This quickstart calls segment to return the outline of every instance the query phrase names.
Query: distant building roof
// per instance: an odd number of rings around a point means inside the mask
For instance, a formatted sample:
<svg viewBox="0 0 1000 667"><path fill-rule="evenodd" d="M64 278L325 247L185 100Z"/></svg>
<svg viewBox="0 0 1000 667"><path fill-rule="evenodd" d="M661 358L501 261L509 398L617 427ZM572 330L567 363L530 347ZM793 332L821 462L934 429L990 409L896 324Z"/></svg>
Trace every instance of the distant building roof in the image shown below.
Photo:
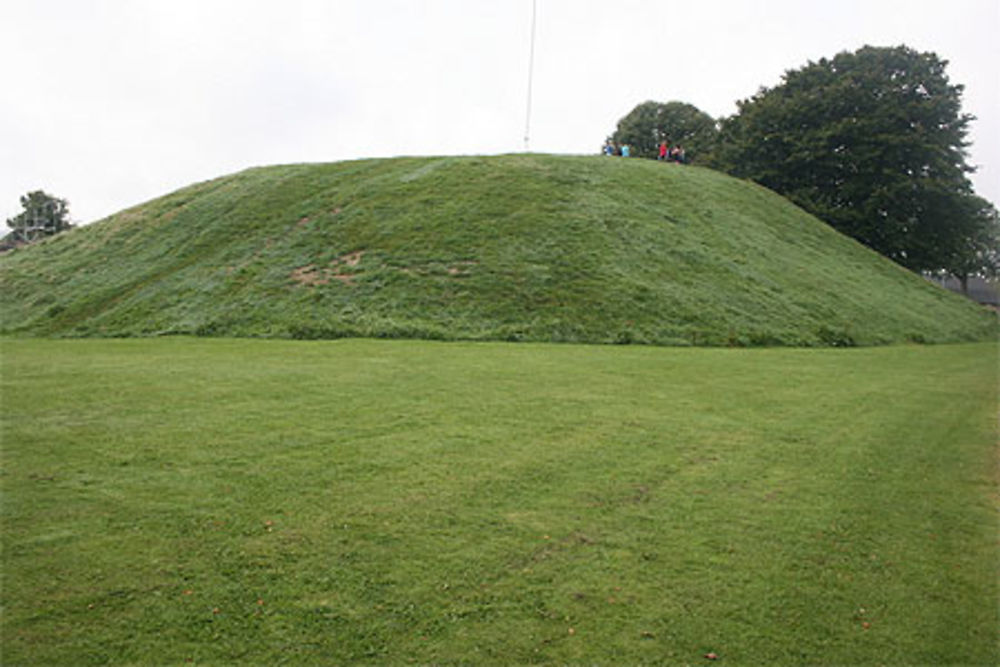
<svg viewBox="0 0 1000 667"><path fill-rule="evenodd" d="M967 291L966 296L981 304L1000 307L1000 291L996 282L973 276L968 278ZM961 283L956 277L926 276L929 280L951 291L961 294L963 293Z"/></svg>

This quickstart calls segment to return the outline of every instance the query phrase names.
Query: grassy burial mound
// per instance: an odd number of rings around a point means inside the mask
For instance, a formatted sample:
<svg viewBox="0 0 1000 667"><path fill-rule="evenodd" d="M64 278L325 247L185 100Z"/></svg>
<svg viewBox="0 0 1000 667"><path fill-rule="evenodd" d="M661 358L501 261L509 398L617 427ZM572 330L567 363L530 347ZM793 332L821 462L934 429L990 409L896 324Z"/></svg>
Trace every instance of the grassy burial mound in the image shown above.
<svg viewBox="0 0 1000 667"><path fill-rule="evenodd" d="M23 335L98 336L196 335L331 338L344 336L720 345L837 345L976 340L996 335L994 318L977 306L932 285L853 242L771 192L709 170L611 158L510 155L495 157L405 158L257 168L190 187L0 259L0 333Z"/></svg>

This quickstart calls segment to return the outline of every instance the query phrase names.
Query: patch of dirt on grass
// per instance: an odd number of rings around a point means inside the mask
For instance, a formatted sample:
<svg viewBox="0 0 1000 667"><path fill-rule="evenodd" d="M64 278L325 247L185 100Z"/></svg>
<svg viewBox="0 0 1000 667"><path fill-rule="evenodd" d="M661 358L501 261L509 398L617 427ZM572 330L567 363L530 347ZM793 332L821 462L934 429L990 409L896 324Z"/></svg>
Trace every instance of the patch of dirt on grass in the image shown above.
<svg viewBox="0 0 1000 667"><path fill-rule="evenodd" d="M365 252L360 250L343 255L335 259L326 267L317 267L314 263L293 270L290 275L290 279L299 285L310 287L329 284L331 280L336 280L345 285L354 285L356 277L355 273L349 270L359 266Z"/></svg>
<svg viewBox="0 0 1000 667"><path fill-rule="evenodd" d="M356 267L360 262L364 254L364 251L356 251L354 252L343 255L333 262L334 265L339 264L345 264L351 267Z"/></svg>
<svg viewBox="0 0 1000 667"><path fill-rule="evenodd" d="M297 268L290 273L290 279L302 286L312 286L329 284L330 278L326 270L320 269L312 264Z"/></svg>

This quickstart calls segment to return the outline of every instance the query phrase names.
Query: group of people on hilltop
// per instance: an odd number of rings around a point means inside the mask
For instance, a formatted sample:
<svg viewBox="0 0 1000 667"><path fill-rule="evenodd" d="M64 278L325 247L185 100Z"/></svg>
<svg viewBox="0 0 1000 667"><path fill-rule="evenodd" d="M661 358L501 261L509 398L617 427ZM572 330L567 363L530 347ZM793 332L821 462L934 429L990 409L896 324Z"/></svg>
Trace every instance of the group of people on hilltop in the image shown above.
<svg viewBox="0 0 1000 667"><path fill-rule="evenodd" d="M659 146L657 159L661 161L672 162L683 164L687 163L686 153L683 147L679 144L675 145L671 147L667 140L662 140ZM619 144L619 142L608 139L602 149L603 154L607 156L630 157L631 150L630 146L626 143Z"/></svg>
<svg viewBox="0 0 1000 667"><path fill-rule="evenodd" d="M609 139L608 139L602 149L603 154L607 156L611 156L630 157L630 148L628 144L620 144L617 141L613 142Z"/></svg>

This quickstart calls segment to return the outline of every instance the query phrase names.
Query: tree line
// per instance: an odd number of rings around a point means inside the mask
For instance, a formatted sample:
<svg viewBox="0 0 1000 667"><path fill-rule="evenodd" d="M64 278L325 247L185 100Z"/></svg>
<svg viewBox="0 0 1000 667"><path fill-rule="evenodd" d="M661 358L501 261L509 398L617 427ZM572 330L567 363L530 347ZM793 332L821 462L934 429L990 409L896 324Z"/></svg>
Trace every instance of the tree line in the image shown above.
<svg viewBox="0 0 1000 667"><path fill-rule="evenodd" d="M643 102L620 120L610 140L631 145L635 156L653 158L661 141L684 145L689 160L755 182L776 191L835 228L911 270L952 273L965 283L970 275L996 275L1000 269L1000 218L993 204L975 194L968 176L975 169L967 163L968 131L972 116L961 111L962 86L950 82L946 72L947 62L933 53L920 53L908 47L865 47L787 71L779 84L738 102L735 115L717 120L692 105L680 102Z"/></svg>

